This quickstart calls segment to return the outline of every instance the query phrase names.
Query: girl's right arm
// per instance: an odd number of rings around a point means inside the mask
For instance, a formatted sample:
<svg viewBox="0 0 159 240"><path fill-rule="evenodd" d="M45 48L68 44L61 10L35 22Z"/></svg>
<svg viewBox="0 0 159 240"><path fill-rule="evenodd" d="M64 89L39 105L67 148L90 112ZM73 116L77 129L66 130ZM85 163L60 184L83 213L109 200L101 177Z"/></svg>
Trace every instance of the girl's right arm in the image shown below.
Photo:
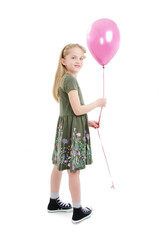
<svg viewBox="0 0 159 240"><path fill-rule="evenodd" d="M86 105L82 105L80 104L80 100L78 95L78 91L76 90L73 90L69 91L68 95L70 103L74 113L78 116L81 115L85 114L91 111L97 107L105 107L106 105L106 98L102 98L98 99L95 101L91 103Z"/></svg>

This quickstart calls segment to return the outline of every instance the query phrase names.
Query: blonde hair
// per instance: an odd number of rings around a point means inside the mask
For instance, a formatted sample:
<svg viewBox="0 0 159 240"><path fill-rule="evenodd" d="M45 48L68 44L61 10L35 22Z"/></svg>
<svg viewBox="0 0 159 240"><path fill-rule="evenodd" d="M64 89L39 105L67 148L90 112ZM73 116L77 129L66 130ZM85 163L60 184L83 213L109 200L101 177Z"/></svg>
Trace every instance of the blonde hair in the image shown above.
<svg viewBox="0 0 159 240"><path fill-rule="evenodd" d="M69 50L73 48L78 47L84 51L84 53L86 53L86 49L82 46L76 43L77 44L69 44L64 47L60 54L59 61L55 76L53 87L53 96L58 103L59 101L59 89L61 81L63 76L66 72L67 69L66 68L61 62L61 59L66 57L69 53Z"/></svg>

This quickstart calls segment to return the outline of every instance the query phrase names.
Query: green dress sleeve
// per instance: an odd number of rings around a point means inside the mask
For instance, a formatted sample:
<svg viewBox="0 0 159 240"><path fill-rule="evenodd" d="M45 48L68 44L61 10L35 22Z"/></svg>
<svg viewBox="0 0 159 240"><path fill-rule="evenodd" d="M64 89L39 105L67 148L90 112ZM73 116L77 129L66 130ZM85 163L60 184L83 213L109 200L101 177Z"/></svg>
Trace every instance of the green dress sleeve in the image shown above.
<svg viewBox="0 0 159 240"><path fill-rule="evenodd" d="M64 82L64 91L67 93L69 93L69 91L74 89L77 90L78 90L78 86L76 81L78 81L72 76L70 75L72 74L69 74L65 77Z"/></svg>

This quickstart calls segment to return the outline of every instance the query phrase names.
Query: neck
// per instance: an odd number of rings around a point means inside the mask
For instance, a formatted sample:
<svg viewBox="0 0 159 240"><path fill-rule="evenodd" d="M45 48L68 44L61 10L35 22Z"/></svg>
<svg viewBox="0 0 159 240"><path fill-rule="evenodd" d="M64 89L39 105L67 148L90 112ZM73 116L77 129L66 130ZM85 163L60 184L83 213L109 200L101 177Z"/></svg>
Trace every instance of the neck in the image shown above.
<svg viewBox="0 0 159 240"><path fill-rule="evenodd" d="M66 73L70 73L72 75L76 78L77 77L77 73L76 72L74 73L67 71L66 72Z"/></svg>

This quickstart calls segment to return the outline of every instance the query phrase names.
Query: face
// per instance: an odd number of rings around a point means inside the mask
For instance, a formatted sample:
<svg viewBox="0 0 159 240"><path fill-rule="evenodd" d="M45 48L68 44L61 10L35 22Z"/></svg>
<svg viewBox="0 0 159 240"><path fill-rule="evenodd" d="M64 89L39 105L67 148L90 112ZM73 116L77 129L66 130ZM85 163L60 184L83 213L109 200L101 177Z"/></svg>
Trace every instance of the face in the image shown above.
<svg viewBox="0 0 159 240"><path fill-rule="evenodd" d="M62 64L66 67L67 71L68 72L74 75L75 77L78 72L79 72L83 65L84 53L84 51L78 47L77 47L70 49L68 53L65 58L62 58L61 60Z"/></svg>

